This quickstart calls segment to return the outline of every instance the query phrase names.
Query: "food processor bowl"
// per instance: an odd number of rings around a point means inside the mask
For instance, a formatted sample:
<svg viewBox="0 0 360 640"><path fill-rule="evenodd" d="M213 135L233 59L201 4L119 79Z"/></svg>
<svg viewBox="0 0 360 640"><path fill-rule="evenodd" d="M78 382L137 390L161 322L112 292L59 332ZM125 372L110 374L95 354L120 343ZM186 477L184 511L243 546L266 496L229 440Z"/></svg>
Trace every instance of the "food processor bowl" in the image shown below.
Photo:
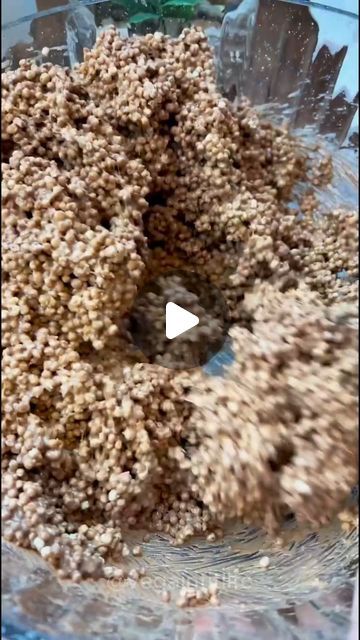
<svg viewBox="0 0 360 640"><path fill-rule="evenodd" d="M86 581L78 585L60 581L38 555L4 543L2 576L3 602L2 640L140 640L252 640L309 639L344 640L350 627L352 602L358 561L358 536L356 531L343 532L338 522L317 531L297 526L290 517L283 527L281 546L256 529L229 522L223 539L211 543L197 538L181 547L172 546L166 537L155 534L145 546L141 566L146 565L147 575L139 582ZM217 66L219 89L233 102L245 95L265 117L288 124L310 148L318 141L333 154L335 174L333 184L319 193L325 204L357 208L358 98L358 17L349 11L333 9L306 1L250 0L222 5L205 0L196 7L190 21L204 29L214 50ZM98 33L114 23L124 38L160 29L173 37L189 24L189 19L153 19L134 25L129 14L130 2L119 0L16 0L2 0L2 68L16 68L21 59L27 58L71 66L82 60L83 47L92 48ZM161 595L164 590L176 593L183 587L205 587L216 580L220 589L220 605L180 609L172 602L162 603ZM223 365L232 355L225 350L205 368L210 375L222 375ZM265 555L269 557L269 567L265 570L258 561ZM140 562L134 557L130 562L135 566ZM355 490L351 500L358 500Z"/></svg>

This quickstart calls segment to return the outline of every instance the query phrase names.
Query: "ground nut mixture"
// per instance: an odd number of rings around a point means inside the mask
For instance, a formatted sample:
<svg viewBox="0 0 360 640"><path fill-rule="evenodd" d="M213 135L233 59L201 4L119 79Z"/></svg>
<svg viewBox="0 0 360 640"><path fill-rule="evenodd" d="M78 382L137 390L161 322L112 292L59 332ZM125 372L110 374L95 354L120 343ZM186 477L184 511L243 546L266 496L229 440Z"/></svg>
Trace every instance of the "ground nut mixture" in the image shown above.
<svg viewBox="0 0 360 640"><path fill-rule="evenodd" d="M185 30L177 40L157 34L122 41L113 28L100 35L95 47L75 70L22 61L18 70L2 74L3 208L3 388L2 470L3 474L3 532L6 539L39 552L63 578L125 578L127 556L142 554L138 545L131 549L122 536L135 527L164 532L179 544L196 533L213 540L224 521L232 517L276 531L285 512L292 511L299 520L321 525L341 509L357 477L357 331L356 327L357 273L357 215L353 212L336 210L321 216L311 186L331 177L331 162L310 163L302 145L284 130L261 120L245 101L233 106L217 93L212 56L203 33L197 29ZM220 288L229 308L235 361L222 378L210 378L197 370L178 372L147 363L127 338L126 320L139 290L148 279L171 268L193 269ZM217 599L217 590L207 594L181 594L182 606L194 599ZM295 209L296 187L306 184L308 191L302 190ZM133 569L129 578L140 579L142 571Z"/></svg>

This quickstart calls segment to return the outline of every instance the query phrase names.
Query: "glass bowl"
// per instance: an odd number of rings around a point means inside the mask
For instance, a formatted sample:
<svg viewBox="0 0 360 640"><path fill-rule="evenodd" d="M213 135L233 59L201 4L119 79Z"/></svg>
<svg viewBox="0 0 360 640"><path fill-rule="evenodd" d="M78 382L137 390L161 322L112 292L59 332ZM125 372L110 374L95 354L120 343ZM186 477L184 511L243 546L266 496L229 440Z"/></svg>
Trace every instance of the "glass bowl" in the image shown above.
<svg viewBox="0 0 360 640"><path fill-rule="evenodd" d="M183 547L173 547L163 536L155 535L145 546L141 563L147 565L147 576L139 583L85 582L79 585L61 582L36 554L2 543L3 566L2 573L3 605L2 640L86 640L93 638L104 640L217 640L344 639L350 626L354 581L358 563L358 534L354 531L344 534L336 522L318 532L298 527L291 519L285 524L281 548L260 532L234 523L228 527L222 540L211 544L197 539ZM320 195L328 203L357 207L358 99L358 17L349 11L333 9L306 1L250 0L222 5L205 1L197 7L191 21L203 27L213 48L217 63L218 83L223 94L232 101L245 94L267 118L288 123L309 145L321 139L334 155L335 181ZM83 47L92 47L99 32L114 22L124 37L160 30L175 37L187 24L187 20L162 18L131 26L127 0L16 0L2 0L2 68L16 68L20 59L30 57L42 62L44 46L50 49L45 60L62 65L72 65L82 60ZM215 580L220 584L221 606L181 609L161 601L162 590L178 591L182 586L205 586ZM221 375L222 366L230 354L223 352L206 368L211 375ZM266 572L259 565L259 559L265 553L271 560Z"/></svg>

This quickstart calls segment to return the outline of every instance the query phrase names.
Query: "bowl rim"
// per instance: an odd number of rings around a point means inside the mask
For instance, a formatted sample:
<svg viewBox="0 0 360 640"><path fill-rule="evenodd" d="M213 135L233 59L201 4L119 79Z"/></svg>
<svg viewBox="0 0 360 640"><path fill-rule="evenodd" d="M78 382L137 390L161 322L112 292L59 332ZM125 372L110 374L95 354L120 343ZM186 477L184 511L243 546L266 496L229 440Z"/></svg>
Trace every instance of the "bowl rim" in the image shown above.
<svg viewBox="0 0 360 640"><path fill-rule="evenodd" d="M25 22L36 19L76 10L82 8L111 2L111 0L71 0L68 4L61 5L48 9L25 15L12 21L2 24L0 29L6 30L24 23ZM354 19L358 22L359 18L358 14L341 8L334 7L311 0L277 0L280 2L287 4L291 4L319 10L331 14L340 15ZM238 0L237 7L240 3L240 0ZM119 4L121 7L121 0Z"/></svg>

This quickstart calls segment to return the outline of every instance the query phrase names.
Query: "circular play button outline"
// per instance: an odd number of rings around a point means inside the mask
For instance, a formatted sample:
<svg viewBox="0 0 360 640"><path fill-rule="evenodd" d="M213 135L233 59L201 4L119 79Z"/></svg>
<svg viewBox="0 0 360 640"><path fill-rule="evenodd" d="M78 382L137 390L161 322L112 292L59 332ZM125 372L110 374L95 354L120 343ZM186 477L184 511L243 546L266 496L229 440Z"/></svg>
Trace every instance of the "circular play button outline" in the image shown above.
<svg viewBox="0 0 360 640"><path fill-rule="evenodd" d="M170 270L149 281L139 293L128 319L128 329L135 345L144 355L148 362L173 369L189 369L203 366L221 350L228 334L229 324L227 308L221 292L208 280L191 270Z"/></svg>

